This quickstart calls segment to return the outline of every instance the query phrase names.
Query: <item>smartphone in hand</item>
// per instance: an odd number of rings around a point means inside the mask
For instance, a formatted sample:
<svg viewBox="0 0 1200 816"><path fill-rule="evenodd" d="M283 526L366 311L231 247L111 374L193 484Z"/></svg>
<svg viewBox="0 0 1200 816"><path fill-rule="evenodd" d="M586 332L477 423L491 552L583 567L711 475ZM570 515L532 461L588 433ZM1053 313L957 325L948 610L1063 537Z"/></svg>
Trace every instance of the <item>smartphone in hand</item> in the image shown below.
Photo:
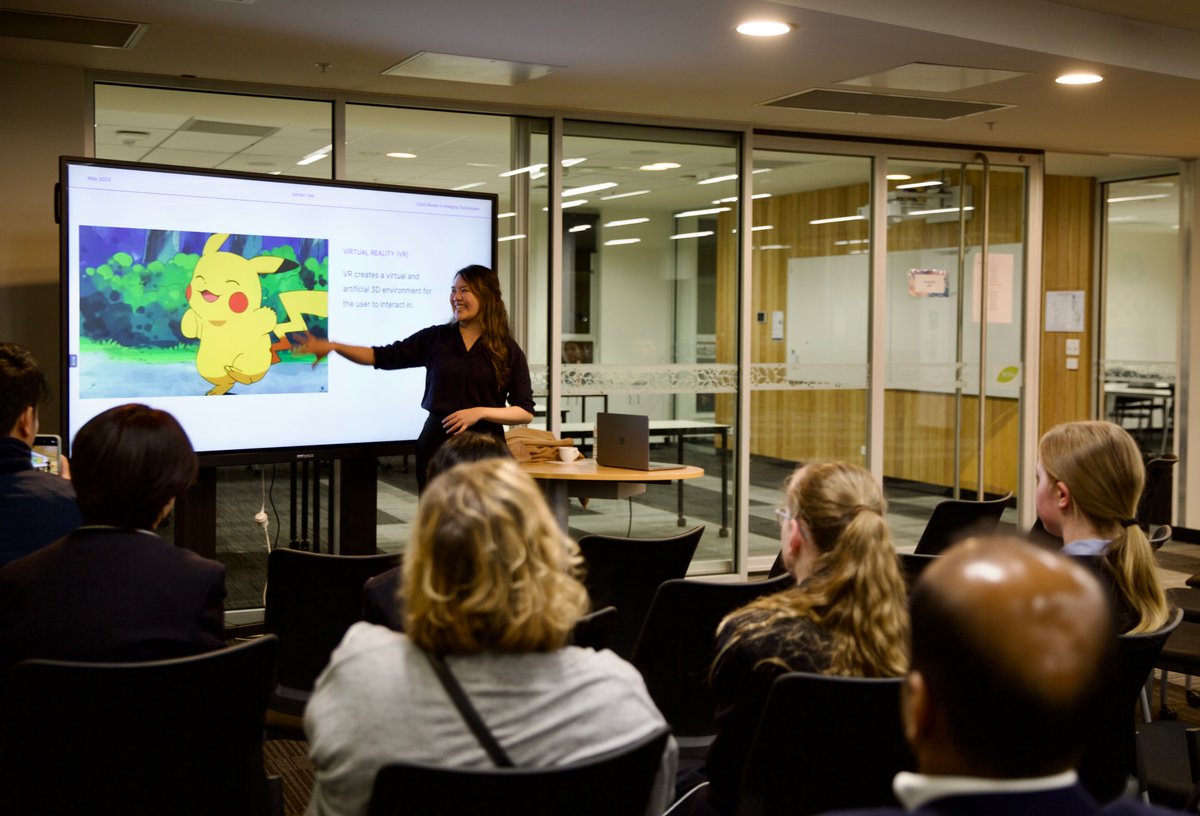
<svg viewBox="0 0 1200 816"><path fill-rule="evenodd" d="M61 437L54 434L38 434L33 445L31 458L34 469L46 471L59 476L61 467Z"/></svg>

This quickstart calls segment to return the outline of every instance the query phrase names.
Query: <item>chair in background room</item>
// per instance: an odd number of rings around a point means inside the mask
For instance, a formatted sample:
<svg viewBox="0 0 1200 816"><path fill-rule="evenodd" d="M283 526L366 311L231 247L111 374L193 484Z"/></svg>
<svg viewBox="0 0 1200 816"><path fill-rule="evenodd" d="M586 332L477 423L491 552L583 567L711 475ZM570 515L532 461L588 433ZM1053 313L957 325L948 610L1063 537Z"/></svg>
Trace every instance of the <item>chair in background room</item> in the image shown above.
<svg viewBox="0 0 1200 816"><path fill-rule="evenodd" d="M716 627L726 615L757 598L795 586L794 576L786 574L773 579L734 583L719 583L680 579L664 582L656 594L630 660L641 671L651 696L670 725L684 756L702 754L715 733L714 712L715 701L708 684Z"/></svg>
<svg viewBox="0 0 1200 816"><path fill-rule="evenodd" d="M121 813L125 816L266 816L282 814L281 786L264 775L262 752L264 716L272 682L278 641L269 635L229 648L176 659L134 663L95 663L43 660L23 661L9 672L0 719L0 813L11 814Z"/></svg>
<svg viewBox="0 0 1200 816"><path fill-rule="evenodd" d="M948 499L938 503L933 510L914 552L923 555L938 555L958 541L971 536L988 534L995 529L1011 497L1011 493L995 499L976 501L957 499Z"/></svg>
<svg viewBox="0 0 1200 816"><path fill-rule="evenodd" d="M585 562L585 583L594 609L616 606L617 618L613 632L611 648L621 657L629 658L658 587L665 581L685 576L705 528L700 525L677 536L655 539L637 539L597 535L583 535L578 543Z"/></svg>
<svg viewBox="0 0 1200 816"><path fill-rule="evenodd" d="M269 554L264 622L264 630L279 637L277 684L272 694L268 714L268 726L271 732L303 740L303 710L318 675L327 664L331 653L352 624L362 619L364 585L368 578L398 565L398 554L380 554L364 556L340 556L277 548Z"/></svg>
<svg viewBox="0 0 1200 816"><path fill-rule="evenodd" d="M892 779L898 771L915 769L915 762L905 739L901 720L900 697L903 678L868 678L838 677L807 673L787 673L773 682L746 764L737 816L778 816L820 813L825 811L897 805L892 789Z"/></svg>
<svg viewBox="0 0 1200 816"><path fill-rule="evenodd" d="M1126 791L1130 780L1138 776L1134 713L1139 704L1146 684L1168 639L1179 626L1183 616L1182 610L1175 609L1167 623L1154 632L1121 635L1117 637L1116 672L1102 701L1102 706L1093 719L1094 729L1086 743L1078 770L1081 783L1098 802L1105 803L1114 800Z"/></svg>
<svg viewBox="0 0 1200 816"><path fill-rule="evenodd" d="M647 812L654 781L658 773L669 731L660 729L642 739L616 751L568 765L533 768L458 768L403 761L386 765L376 775L368 816L398 816L403 813L423 816L457 816L481 812L493 816L643 816Z"/></svg>

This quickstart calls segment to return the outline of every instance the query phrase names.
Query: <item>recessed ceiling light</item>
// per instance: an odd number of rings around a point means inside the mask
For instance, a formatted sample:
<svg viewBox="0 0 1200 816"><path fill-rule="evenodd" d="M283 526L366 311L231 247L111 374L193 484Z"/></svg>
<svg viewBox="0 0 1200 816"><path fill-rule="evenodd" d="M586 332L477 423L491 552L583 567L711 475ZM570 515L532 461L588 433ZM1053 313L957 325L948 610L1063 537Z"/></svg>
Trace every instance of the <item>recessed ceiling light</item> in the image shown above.
<svg viewBox="0 0 1200 816"><path fill-rule="evenodd" d="M602 182L600 183L573 188L564 189L562 192L563 197L579 195L611 188L617 186L617 182Z"/></svg>
<svg viewBox="0 0 1200 816"><path fill-rule="evenodd" d="M642 240L639 238L625 238L623 239L617 239L609 240L604 242L604 246L613 246L638 243Z"/></svg>
<svg viewBox="0 0 1200 816"><path fill-rule="evenodd" d="M592 228L590 224L582 224L571 227L567 231L571 233L576 233L586 231Z"/></svg>
<svg viewBox="0 0 1200 816"><path fill-rule="evenodd" d="M930 180L928 181L915 182L908 184L897 185L895 189L917 189L927 187L941 186L943 182L939 180Z"/></svg>
<svg viewBox="0 0 1200 816"><path fill-rule="evenodd" d="M605 227L614 227L632 225L649 222L649 217L640 217L638 218L622 219L608 222L603 225Z"/></svg>
<svg viewBox="0 0 1200 816"><path fill-rule="evenodd" d="M1090 73L1072 73L1059 76L1055 80L1057 84L1071 85L1086 85L1095 84L1103 81L1103 77L1099 75Z"/></svg>
<svg viewBox="0 0 1200 816"><path fill-rule="evenodd" d="M853 221L866 220L866 217L862 215L854 215L850 216L846 216L822 218L808 221L810 225L815 225Z"/></svg>
<svg viewBox="0 0 1200 816"><path fill-rule="evenodd" d="M763 37L780 36L791 32L795 28L792 24L780 21L758 20L745 22L738 25L735 30L739 33L746 36Z"/></svg>
<svg viewBox="0 0 1200 816"><path fill-rule="evenodd" d="M693 210L676 213L674 217L679 218L717 214L730 211L730 207L717 207L711 208Z"/></svg>
<svg viewBox="0 0 1200 816"><path fill-rule="evenodd" d="M517 216L515 212L504 212L506 213L501 213L497 215L497 219L504 219L513 217Z"/></svg>
<svg viewBox="0 0 1200 816"><path fill-rule="evenodd" d="M527 237L525 234L516 234L508 236L497 238L497 242L504 242L523 239Z"/></svg>
<svg viewBox="0 0 1200 816"><path fill-rule="evenodd" d="M650 190L640 190L636 191L632 191L604 196L601 196L601 200L611 200L642 195L650 193Z"/></svg>
<svg viewBox="0 0 1200 816"><path fill-rule="evenodd" d="M548 166L544 164L536 164L528 166L514 169L503 172L498 175L501 177L510 177L524 173L530 173L531 175L539 172Z"/></svg>
<svg viewBox="0 0 1200 816"><path fill-rule="evenodd" d="M701 231L686 233L682 233L669 236L670 240L675 240L705 237L713 235L714 231L708 230L710 231Z"/></svg>
<svg viewBox="0 0 1200 816"><path fill-rule="evenodd" d="M400 159L408 159L417 158L416 154L411 153L407 152L390 152L385 154L388 157Z"/></svg>
<svg viewBox="0 0 1200 816"><path fill-rule="evenodd" d="M697 182L698 185L704 185L723 182L725 181L736 180L739 176L736 174L727 174L699 180Z"/></svg>
<svg viewBox="0 0 1200 816"><path fill-rule="evenodd" d="M678 163L666 161L662 161L649 164L643 165L638 169L645 171L662 171L672 169L677 169L682 166Z"/></svg>
<svg viewBox="0 0 1200 816"><path fill-rule="evenodd" d="M906 181L911 179L911 175L900 173L894 174L888 174L886 177L887 180L894 181Z"/></svg>
<svg viewBox="0 0 1200 816"><path fill-rule="evenodd" d="M580 158L573 158L561 159L560 165L565 168L574 166L586 161L586 157L582 157Z"/></svg>

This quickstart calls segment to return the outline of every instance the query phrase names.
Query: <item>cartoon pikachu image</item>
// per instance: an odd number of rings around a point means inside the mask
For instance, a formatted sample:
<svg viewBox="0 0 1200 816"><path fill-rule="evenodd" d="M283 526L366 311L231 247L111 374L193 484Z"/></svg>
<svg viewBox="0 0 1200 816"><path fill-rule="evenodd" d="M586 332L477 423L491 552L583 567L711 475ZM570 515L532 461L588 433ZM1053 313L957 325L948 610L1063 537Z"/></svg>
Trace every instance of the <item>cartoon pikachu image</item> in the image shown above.
<svg viewBox="0 0 1200 816"><path fill-rule="evenodd" d="M272 364L279 361L277 349L289 347L285 333L307 329L301 314L327 315L328 292L302 290L279 293L289 320L280 324L273 309L262 304L262 288L259 276L298 268L295 262L280 257L262 256L248 259L234 253L219 251L230 235L218 232L207 240L184 295L189 307L181 319L181 332L186 337L199 339L196 361L197 373L214 386L207 395L223 395L237 384L249 385L262 379ZM280 339L272 344L271 333Z"/></svg>

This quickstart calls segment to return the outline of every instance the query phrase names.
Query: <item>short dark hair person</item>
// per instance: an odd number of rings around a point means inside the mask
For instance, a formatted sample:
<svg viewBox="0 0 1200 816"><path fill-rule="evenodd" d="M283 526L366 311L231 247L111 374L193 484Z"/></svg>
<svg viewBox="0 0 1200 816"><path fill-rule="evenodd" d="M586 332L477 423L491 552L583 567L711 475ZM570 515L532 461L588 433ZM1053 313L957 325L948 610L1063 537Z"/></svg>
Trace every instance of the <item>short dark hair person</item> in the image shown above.
<svg viewBox="0 0 1200 816"><path fill-rule="evenodd" d="M1001 778L1041 777L1065 771L1076 765L1109 672L1115 635L1104 591L1087 569L1060 555L1040 550L1016 538L973 539L948 551L923 573L910 599L912 650L905 704L906 726L921 772ZM916 696L925 698L914 706L914 683L922 686Z"/></svg>
<svg viewBox="0 0 1200 816"><path fill-rule="evenodd" d="M459 464L493 458L499 458L512 456L507 447L498 437L469 430L450 437L431 457L427 470L427 481L432 481L437 475Z"/></svg>
<svg viewBox="0 0 1200 816"><path fill-rule="evenodd" d="M45 402L49 396L49 386L44 374L31 353L22 346L11 343L0 343L0 433L7 435L12 431L22 413L28 408Z"/></svg>
<svg viewBox="0 0 1200 816"><path fill-rule="evenodd" d="M140 404L126 404L109 409L89 420L76 435L72 447L72 474L80 509L86 522L135 529L155 529L168 502L183 494L197 478L198 461L187 435L176 419L169 413Z"/></svg>

